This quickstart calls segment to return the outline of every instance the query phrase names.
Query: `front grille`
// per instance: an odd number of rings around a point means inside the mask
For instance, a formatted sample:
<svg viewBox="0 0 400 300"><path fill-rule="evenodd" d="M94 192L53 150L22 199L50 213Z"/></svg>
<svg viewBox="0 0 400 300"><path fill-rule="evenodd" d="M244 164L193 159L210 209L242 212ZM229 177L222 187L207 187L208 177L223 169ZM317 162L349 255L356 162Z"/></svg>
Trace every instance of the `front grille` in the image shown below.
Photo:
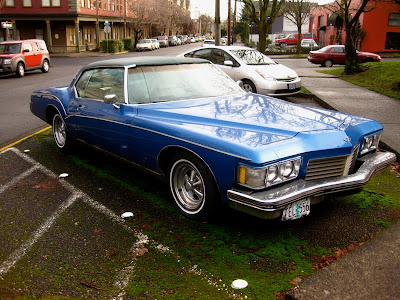
<svg viewBox="0 0 400 300"><path fill-rule="evenodd" d="M297 78L286 78L284 79L276 79L277 81L284 82L291 82L295 80Z"/></svg>
<svg viewBox="0 0 400 300"><path fill-rule="evenodd" d="M352 170L355 164L358 152L358 148L356 148L351 155L347 156L330 157L317 159L313 159L309 160L306 175L304 180L311 180L327 178L332 177L336 177L348 175Z"/></svg>

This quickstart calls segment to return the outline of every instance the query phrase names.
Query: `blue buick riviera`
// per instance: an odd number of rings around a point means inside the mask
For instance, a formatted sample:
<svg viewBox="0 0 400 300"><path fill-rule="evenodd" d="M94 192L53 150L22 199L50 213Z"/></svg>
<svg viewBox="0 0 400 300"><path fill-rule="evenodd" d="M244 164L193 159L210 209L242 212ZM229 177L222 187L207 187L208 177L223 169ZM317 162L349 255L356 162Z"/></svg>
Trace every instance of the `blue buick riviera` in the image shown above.
<svg viewBox="0 0 400 300"><path fill-rule="evenodd" d="M266 96L244 92L239 85L209 62L201 59L166 57L137 57L101 61L89 64L80 70L69 86L45 89L34 92L31 97L30 107L33 114L52 125L55 144L63 151L79 146L77 139L124 158L165 178L177 208L184 215L193 219L207 219L227 204L232 208L262 218L292 220L309 214L313 204L321 202L326 194L360 189L375 173L388 167L396 159L393 153L378 150L378 144L383 128L378 122L365 118L334 111L298 105Z"/></svg>

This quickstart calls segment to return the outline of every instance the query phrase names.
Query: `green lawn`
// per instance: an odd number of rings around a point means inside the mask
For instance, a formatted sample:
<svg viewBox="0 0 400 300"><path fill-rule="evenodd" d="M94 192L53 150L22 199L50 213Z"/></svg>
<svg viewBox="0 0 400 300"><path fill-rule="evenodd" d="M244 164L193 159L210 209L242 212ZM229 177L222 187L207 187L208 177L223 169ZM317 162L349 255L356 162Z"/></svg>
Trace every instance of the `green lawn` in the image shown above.
<svg viewBox="0 0 400 300"><path fill-rule="evenodd" d="M351 83L364 87L366 87L371 90L390 97L400 100L400 62L381 62L368 63L362 64L366 71L353 75L343 75L344 67L324 70L319 70L319 72L333 75Z"/></svg>

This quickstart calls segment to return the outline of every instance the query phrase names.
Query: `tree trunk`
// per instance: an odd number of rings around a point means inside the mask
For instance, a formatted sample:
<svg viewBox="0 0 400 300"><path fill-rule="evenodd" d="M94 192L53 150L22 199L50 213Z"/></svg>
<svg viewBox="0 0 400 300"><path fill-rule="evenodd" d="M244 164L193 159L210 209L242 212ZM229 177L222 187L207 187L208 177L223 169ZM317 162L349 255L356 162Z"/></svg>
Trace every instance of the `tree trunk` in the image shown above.
<svg viewBox="0 0 400 300"><path fill-rule="evenodd" d="M263 53L265 53L266 47L266 33L267 35L266 27L264 22L260 22L259 25L259 37L258 50Z"/></svg>
<svg viewBox="0 0 400 300"><path fill-rule="evenodd" d="M352 74L360 72L361 70L360 66L358 62L357 54L354 41L353 38L354 34L353 29L354 31L354 26L349 26L349 24L345 24L346 34L345 50L346 60L345 68L344 70L344 74Z"/></svg>
<svg viewBox="0 0 400 300"><path fill-rule="evenodd" d="M300 54L301 52L301 36L302 38L301 29L301 25L303 24L298 23L297 26L297 31L298 29L297 35L298 33L297 38L298 36L297 43L297 54Z"/></svg>

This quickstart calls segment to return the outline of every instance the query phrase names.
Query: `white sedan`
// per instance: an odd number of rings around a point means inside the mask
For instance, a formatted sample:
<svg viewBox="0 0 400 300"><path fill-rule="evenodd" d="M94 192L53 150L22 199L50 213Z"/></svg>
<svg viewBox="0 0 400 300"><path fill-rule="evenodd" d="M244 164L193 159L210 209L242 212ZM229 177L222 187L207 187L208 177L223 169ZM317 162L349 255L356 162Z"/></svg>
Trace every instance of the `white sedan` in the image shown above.
<svg viewBox="0 0 400 300"><path fill-rule="evenodd" d="M150 39L143 39L139 40L136 46L137 50L139 51L146 50L150 50L150 51L155 49L155 46L152 40Z"/></svg>
<svg viewBox="0 0 400 300"><path fill-rule="evenodd" d="M295 71L283 65L277 63L257 50L251 48L240 46L213 46L215 47L200 48L178 55L179 56L201 58L209 60L222 70L235 81L242 80L245 91L272 96L288 96L299 93L301 88L301 80Z"/></svg>

